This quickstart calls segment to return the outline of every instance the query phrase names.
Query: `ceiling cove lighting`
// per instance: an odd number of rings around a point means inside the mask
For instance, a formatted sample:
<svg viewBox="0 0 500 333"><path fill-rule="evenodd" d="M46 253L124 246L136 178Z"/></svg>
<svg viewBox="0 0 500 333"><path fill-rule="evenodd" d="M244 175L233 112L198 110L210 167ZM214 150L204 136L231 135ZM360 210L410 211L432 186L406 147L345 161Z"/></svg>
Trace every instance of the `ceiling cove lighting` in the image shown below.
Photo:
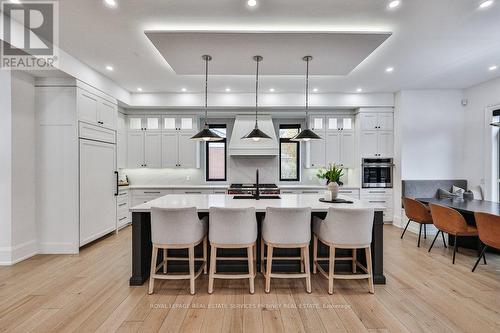
<svg viewBox="0 0 500 333"><path fill-rule="evenodd" d="M246 135L241 138L244 139L249 139L255 141L259 141L262 139L271 139L271 137L266 134L259 129L258 126L258 98L259 76L259 63L263 60L262 56L257 55L253 57L253 59L256 63L256 72L255 95L255 126L253 130L251 131Z"/></svg>
<svg viewBox="0 0 500 333"><path fill-rule="evenodd" d="M401 2L399 0L395 0L390 2L389 1L388 8L392 9L397 8L400 4Z"/></svg>
<svg viewBox="0 0 500 333"><path fill-rule="evenodd" d="M302 58L306 63L306 70L305 99L305 103L306 125L304 130L303 130L291 139L289 140L296 141L302 141L306 142L312 140L318 140L323 139L308 128L308 120L309 98L309 62L312 60L312 56L306 56Z"/></svg>
<svg viewBox="0 0 500 333"><path fill-rule="evenodd" d="M113 8L117 7L117 2L114 0L104 0L105 5L108 7Z"/></svg>
<svg viewBox="0 0 500 333"><path fill-rule="evenodd" d="M105 68L107 69L105 70L112 71L114 70L113 66L109 65L108 64Z"/></svg>
<svg viewBox="0 0 500 333"><path fill-rule="evenodd" d="M388 73L390 73L394 71L394 67L387 67L385 71Z"/></svg>
<svg viewBox="0 0 500 333"><path fill-rule="evenodd" d="M483 1L479 6L480 9L484 9L490 7L492 4L493 6L494 0L485 0L487 1Z"/></svg>
<svg viewBox="0 0 500 333"><path fill-rule="evenodd" d="M247 3L248 6L251 7L255 7L257 5L257 1L255 0L248 0Z"/></svg>
<svg viewBox="0 0 500 333"><path fill-rule="evenodd" d="M496 65L491 66L489 67L489 71L493 71L497 70L498 66Z"/></svg>
<svg viewBox="0 0 500 333"><path fill-rule="evenodd" d="M191 140L202 141L219 141L224 139L218 135L214 132L210 130L208 123L208 68L208 64L213 58L209 55L203 55L202 58L205 62L205 109L204 128L199 132L191 138Z"/></svg>

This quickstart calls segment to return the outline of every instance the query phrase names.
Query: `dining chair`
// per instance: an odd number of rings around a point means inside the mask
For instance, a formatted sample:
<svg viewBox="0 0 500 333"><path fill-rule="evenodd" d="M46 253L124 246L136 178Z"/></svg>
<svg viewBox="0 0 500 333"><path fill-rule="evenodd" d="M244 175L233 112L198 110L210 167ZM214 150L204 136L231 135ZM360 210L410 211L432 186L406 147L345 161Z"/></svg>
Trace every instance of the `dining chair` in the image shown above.
<svg viewBox="0 0 500 333"><path fill-rule="evenodd" d="M324 220L317 217L313 217L313 273L319 272L328 279L328 293L333 294L333 285L334 279L367 279L370 293L374 293L371 250L374 209L370 208L336 208L330 207ZM352 274L336 274L334 268L336 260L350 260L352 264ZM329 247L329 256L325 258L318 257L318 240ZM336 257L336 249L352 249L352 257ZM366 259L366 267L357 261L357 252L358 248L364 250ZM329 272L325 272L318 261L329 261ZM358 266L365 274L356 274Z"/></svg>
<svg viewBox="0 0 500 333"><path fill-rule="evenodd" d="M150 275L148 294L154 293L154 285L155 279L175 280L182 279L190 279L190 293L195 295L195 280L202 272L207 273L207 217L199 220L196 207L184 208L163 208L151 207L151 227L152 253ZM167 269L167 260L183 260L188 261L189 270L189 274L168 274ZM188 249L188 257L168 257L168 249ZM203 257L199 258L195 258L195 247L203 242ZM158 255L158 251L163 248L163 260L157 265ZM202 261L202 265L196 273L195 271L195 261ZM163 267L163 275L157 272Z"/></svg>
<svg viewBox="0 0 500 333"><path fill-rule="evenodd" d="M474 214L480 241L484 244L484 245L478 258L472 270L474 272L482 257L484 260L484 264L486 264L486 256L485 254L488 247L500 249L500 216L486 213L481 213L477 212Z"/></svg>
<svg viewBox="0 0 500 333"><path fill-rule="evenodd" d="M306 289L307 293L311 293L311 283L309 253L309 247L311 239L311 208L274 208L268 207L262 225L261 254L261 270L264 274L265 278L265 292L269 294L270 288L271 278L305 278L306 282ZM282 260L300 260L301 273L272 273L272 267L273 259ZM274 250L281 248L300 248L300 257L274 257L275 253ZM267 246L267 256L264 255L264 247ZM264 262L268 265L264 271Z"/></svg>
<svg viewBox="0 0 500 333"><path fill-rule="evenodd" d="M439 231L448 233L450 235L454 236L454 243L453 258L452 262L454 265L457 249L457 238L461 236L478 236L478 232L476 227L467 224L463 216L459 212L454 209L444 206L430 203L431 214L434 222L434 224ZM434 241L428 251L430 252L434 244ZM434 240L437 238L437 234Z"/></svg>
<svg viewBox="0 0 500 333"><path fill-rule="evenodd" d="M422 231L422 226L424 229L424 240L426 237L426 225L433 224L432 217L427 207L422 203L414 199L403 197L403 203L405 211L406 216L408 217L408 221L401 235L401 239L402 239L409 225L412 221L419 224L419 234L417 243L417 247L420 247L420 243ZM443 241L446 248L446 245L443 234Z"/></svg>

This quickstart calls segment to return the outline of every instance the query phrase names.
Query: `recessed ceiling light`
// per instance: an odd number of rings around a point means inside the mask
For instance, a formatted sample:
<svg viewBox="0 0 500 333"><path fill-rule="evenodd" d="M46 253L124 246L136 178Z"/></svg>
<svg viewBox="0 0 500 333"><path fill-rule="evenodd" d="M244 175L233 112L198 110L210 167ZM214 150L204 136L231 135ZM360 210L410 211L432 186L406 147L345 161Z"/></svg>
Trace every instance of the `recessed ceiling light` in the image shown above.
<svg viewBox="0 0 500 333"><path fill-rule="evenodd" d="M232 90L230 88L226 88L225 90L226 92L230 92Z"/></svg>
<svg viewBox="0 0 500 333"><path fill-rule="evenodd" d="M251 7L255 7L257 5L257 1L255 0L248 0L247 3L247 5Z"/></svg>
<svg viewBox="0 0 500 333"><path fill-rule="evenodd" d="M393 72L394 70L394 68L392 67L387 67L385 71L389 73Z"/></svg>
<svg viewBox="0 0 500 333"><path fill-rule="evenodd" d="M388 7L391 9L393 9L399 6L400 5L400 1L398 0L395 0L391 1L388 5Z"/></svg>
<svg viewBox="0 0 500 333"><path fill-rule="evenodd" d="M357 90L357 92L361 92L364 90L361 88L357 88L356 92Z"/></svg>
<svg viewBox="0 0 500 333"><path fill-rule="evenodd" d="M313 91L314 92L318 92L318 88L314 88Z"/></svg>
<svg viewBox="0 0 500 333"><path fill-rule="evenodd" d="M105 70L112 71L114 70L113 66L109 65L108 64L105 68L107 69Z"/></svg>
<svg viewBox="0 0 500 333"><path fill-rule="evenodd" d="M137 90L138 92L142 92L144 90L142 88L138 87Z"/></svg>
<svg viewBox="0 0 500 333"><path fill-rule="evenodd" d="M186 88L182 88L181 90L182 92L186 92L188 90Z"/></svg>
<svg viewBox="0 0 500 333"><path fill-rule="evenodd" d="M479 6L480 9L484 9L490 7L494 2L494 0L485 0L487 1L483 1Z"/></svg>
<svg viewBox="0 0 500 333"><path fill-rule="evenodd" d="M499 67L496 65L491 66L489 67L489 71L493 71L497 69Z"/></svg>
<svg viewBox="0 0 500 333"><path fill-rule="evenodd" d="M269 90L270 92L274 92L276 90L274 88L270 88Z"/></svg>
<svg viewBox="0 0 500 333"><path fill-rule="evenodd" d="M10 3L19 4L20 4L20 0L10 0Z"/></svg>
<svg viewBox="0 0 500 333"><path fill-rule="evenodd" d="M104 0L105 5L109 7L113 8L117 7L117 2L114 0Z"/></svg>

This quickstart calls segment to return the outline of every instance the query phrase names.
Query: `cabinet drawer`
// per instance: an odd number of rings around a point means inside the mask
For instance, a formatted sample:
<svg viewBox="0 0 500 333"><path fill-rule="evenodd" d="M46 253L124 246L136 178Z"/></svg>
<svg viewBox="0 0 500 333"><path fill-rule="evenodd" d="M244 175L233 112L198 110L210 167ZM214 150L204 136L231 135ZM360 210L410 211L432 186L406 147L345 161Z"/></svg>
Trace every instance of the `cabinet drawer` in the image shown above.
<svg viewBox="0 0 500 333"><path fill-rule="evenodd" d="M227 190L221 189L217 189L212 191L214 192L212 193L217 194L227 194Z"/></svg>
<svg viewBox="0 0 500 333"><path fill-rule="evenodd" d="M152 189L149 189L145 190L134 190L133 189L132 194L134 197L138 196L142 196L159 197L170 193L172 192L168 190Z"/></svg>
<svg viewBox="0 0 500 333"><path fill-rule="evenodd" d="M358 199L359 201L360 195L359 190L339 190L339 194L355 199Z"/></svg>
<svg viewBox="0 0 500 333"><path fill-rule="evenodd" d="M392 195L393 191L393 189L391 188L379 188L375 189L362 189L362 194L365 195Z"/></svg>
<svg viewBox="0 0 500 333"><path fill-rule="evenodd" d="M283 194L300 194L303 192L300 190L282 190L284 189L280 190L280 193Z"/></svg>
<svg viewBox="0 0 500 333"><path fill-rule="evenodd" d="M209 189L175 189L174 191L173 189L173 194L213 194L213 190Z"/></svg>
<svg viewBox="0 0 500 333"><path fill-rule="evenodd" d="M117 202L117 208L118 210L124 208L128 210L128 205L129 207L128 199L127 201Z"/></svg>
<svg viewBox="0 0 500 333"><path fill-rule="evenodd" d="M115 131L103 128L93 125L81 122L79 124L79 137L81 138L99 141L112 143L116 143L116 138Z"/></svg>
<svg viewBox="0 0 500 333"><path fill-rule="evenodd" d="M130 214L128 205L125 206L117 207L117 217L120 218L124 216L129 216Z"/></svg>
<svg viewBox="0 0 500 333"><path fill-rule="evenodd" d="M301 193L304 194L318 194L323 193L324 190L319 190L320 189L316 190L302 190Z"/></svg>

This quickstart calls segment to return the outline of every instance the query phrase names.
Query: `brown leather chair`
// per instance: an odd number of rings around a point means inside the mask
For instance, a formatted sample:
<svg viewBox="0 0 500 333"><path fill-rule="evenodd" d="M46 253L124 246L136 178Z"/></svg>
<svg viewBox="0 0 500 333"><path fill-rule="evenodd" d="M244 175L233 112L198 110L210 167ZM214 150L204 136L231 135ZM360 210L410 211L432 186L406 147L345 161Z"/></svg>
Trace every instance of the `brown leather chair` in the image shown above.
<svg viewBox="0 0 500 333"><path fill-rule="evenodd" d="M424 238L426 238L426 224L433 224L432 216L429 212L427 207L422 203L414 199L403 197L403 203L406 215L408 217L408 221L404 230L401 236L401 240L402 239L407 229L410 222L414 222L419 223L420 226L417 246L420 247L420 242L422 230L422 225L424 228ZM444 235L443 240L444 242Z"/></svg>
<svg viewBox="0 0 500 333"><path fill-rule="evenodd" d="M462 236L478 236L478 232L476 227L467 224L463 216L457 211L451 208L439 205L433 204L429 204L430 208L432 217L435 225L437 229L443 233L445 232L449 234L454 236L453 264L455 263L455 259L457 248L457 237ZM431 251L434 241L429 249L429 253Z"/></svg>
<svg viewBox="0 0 500 333"><path fill-rule="evenodd" d="M479 238L484 245L484 246L472 270L473 273L482 257L484 260L484 264L486 264L485 252L488 247L492 247L500 250L500 216L484 213L479 213L475 212L475 219L479 236Z"/></svg>

